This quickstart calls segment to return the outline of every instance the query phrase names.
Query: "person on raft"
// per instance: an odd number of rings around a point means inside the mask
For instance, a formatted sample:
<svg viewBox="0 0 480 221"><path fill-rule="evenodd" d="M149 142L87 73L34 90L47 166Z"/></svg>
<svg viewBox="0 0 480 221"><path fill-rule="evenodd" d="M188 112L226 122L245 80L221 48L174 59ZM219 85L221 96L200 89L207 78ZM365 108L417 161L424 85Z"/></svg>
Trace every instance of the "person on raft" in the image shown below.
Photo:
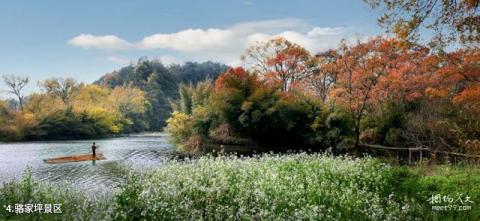
<svg viewBox="0 0 480 221"><path fill-rule="evenodd" d="M96 150L97 146L96 146L94 141L92 147L91 145L92 151L92 155L94 159L96 156Z"/></svg>

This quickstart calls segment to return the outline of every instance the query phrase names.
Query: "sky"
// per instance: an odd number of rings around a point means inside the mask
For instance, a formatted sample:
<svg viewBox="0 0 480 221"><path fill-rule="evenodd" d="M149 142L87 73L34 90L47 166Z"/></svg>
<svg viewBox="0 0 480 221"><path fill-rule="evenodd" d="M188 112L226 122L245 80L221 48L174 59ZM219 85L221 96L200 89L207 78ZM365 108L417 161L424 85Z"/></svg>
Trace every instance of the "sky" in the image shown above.
<svg viewBox="0 0 480 221"><path fill-rule="evenodd" d="M40 1L2 0L0 4L0 74L10 74L27 76L31 79L27 91L38 91L37 82L51 77L72 77L82 82L91 83L106 73L111 72L136 61L141 56L160 60L166 64L209 60L221 62L233 66L241 64L239 59L245 48L253 43L266 40L275 36L282 36L305 47L313 54L336 46L341 39L356 39L383 34L383 30L377 26L376 19L378 15L361 0L193 0L186 1L178 0L155 1L151 0L118 0L86 1L44 0ZM0 96L6 96L5 85L0 83Z"/></svg>

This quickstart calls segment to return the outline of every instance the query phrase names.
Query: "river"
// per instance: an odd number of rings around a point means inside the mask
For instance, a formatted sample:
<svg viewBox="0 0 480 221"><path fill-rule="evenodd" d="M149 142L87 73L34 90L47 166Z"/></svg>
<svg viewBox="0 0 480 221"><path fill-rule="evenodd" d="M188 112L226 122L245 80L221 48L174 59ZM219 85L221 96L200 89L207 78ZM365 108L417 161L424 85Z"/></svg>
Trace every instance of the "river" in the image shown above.
<svg viewBox="0 0 480 221"><path fill-rule="evenodd" d="M115 187L124 176L123 168L134 169L140 170L146 168L158 167L164 164L166 159L174 152L173 146L166 142L166 134L160 133L146 133L106 139L92 140L56 141L32 142L4 143L0 143L0 181L8 181L14 179L21 179L22 175L27 168L31 168L32 174L36 180L44 182L57 183L72 185L81 189L103 191ZM43 161L44 159L78 154L91 153L91 143L95 141L98 147L97 152L103 153L107 160L78 162L58 164L48 164Z"/></svg>

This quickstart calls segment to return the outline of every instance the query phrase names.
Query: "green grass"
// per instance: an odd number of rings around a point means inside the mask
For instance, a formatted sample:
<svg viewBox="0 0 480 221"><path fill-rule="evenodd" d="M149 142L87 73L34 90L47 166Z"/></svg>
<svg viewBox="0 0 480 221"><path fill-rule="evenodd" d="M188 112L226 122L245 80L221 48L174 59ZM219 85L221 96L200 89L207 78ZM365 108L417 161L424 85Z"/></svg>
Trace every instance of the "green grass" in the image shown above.
<svg viewBox="0 0 480 221"><path fill-rule="evenodd" d="M34 180L29 170L27 170L24 175L22 180L19 181L15 180L1 184L0 191L0 220L102 220L108 217L108 200L102 198L92 199L88 198L82 193L66 186L42 184ZM28 213L18 214L14 213L15 204L61 204L61 214L51 213ZM11 212L8 212L4 206L11 205Z"/></svg>
<svg viewBox="0 0 480 221"><path fill-rule="evenodd" d="M59 188L38 184L27 174L22 182L11 182L0 188L0 203L22 203L28 201L62 203L63 216L54 215L42 216L11 215L2 217L3 211L0 210L0 219L47 220L194 220L371 220L479 220L480 186L480 169L476 167L443 166L431 167L426 166L410 167L391 166L373 158L355 159L347 157L335 157L319 154L264 155L247 158L231 156L212 157L206 156L196 160L178 161L171 162L165 167L143 173L132 173L112 199L91 200L79 193L67 188ZM427 200L433 195L437 194L454 197L458 192L470 197L473 202L471 211L432 211L431 205Z"/></svg>
<svg viewBox="0 0 480 221"><path fill-rule="evenodd" d="M480 220L480 168L475 166L470 166L466 165L460 166L445 165L431 166L422 165L414 167L396 167L393 172L392 187L392 191L400 193L418 202L422 207L421 209L430 216L425 215L423 216L436 220ZM463 205L470 205L472 210L466 211L450 211L432 212L431 208L432 204L428 201L429 198L436 195L451 197L456 201L459 196L463 201L468 195L474 203L466 203ZM440 203L440 205L447 205L450 203ZM462 203L452 203L457 205Z"/></svg>

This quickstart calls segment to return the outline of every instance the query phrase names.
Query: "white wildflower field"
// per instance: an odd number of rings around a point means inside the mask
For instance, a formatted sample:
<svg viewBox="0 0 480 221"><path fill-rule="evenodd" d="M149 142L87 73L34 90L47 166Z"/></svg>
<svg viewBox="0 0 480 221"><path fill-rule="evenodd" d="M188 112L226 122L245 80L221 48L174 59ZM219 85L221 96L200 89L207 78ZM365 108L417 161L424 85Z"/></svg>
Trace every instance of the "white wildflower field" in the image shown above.
<svg viewBox="0 0 480 221"><path fill-rule="evenodd" d="M388 192L387 178L392 167L370 158L360 160L342 156L337 158L319 154L308 155L303 153L291 155L267 155L248 158L241 158L233 156L214 157L204 157L198 160L183 162L174 162L165 168L156 170L149 176L143 177L140 187L137 180L132 186L126 186L124 191L138 190L137 207L142 208L139 216L149 220L201 220L290 220L294 219L307 220L347 220L354 216L356 220L408 220L411 208L407 201L392 199L398 197ZM124 218L131 216L130 212L138 212L134 208L129 210L125 204Z"/></svg>

